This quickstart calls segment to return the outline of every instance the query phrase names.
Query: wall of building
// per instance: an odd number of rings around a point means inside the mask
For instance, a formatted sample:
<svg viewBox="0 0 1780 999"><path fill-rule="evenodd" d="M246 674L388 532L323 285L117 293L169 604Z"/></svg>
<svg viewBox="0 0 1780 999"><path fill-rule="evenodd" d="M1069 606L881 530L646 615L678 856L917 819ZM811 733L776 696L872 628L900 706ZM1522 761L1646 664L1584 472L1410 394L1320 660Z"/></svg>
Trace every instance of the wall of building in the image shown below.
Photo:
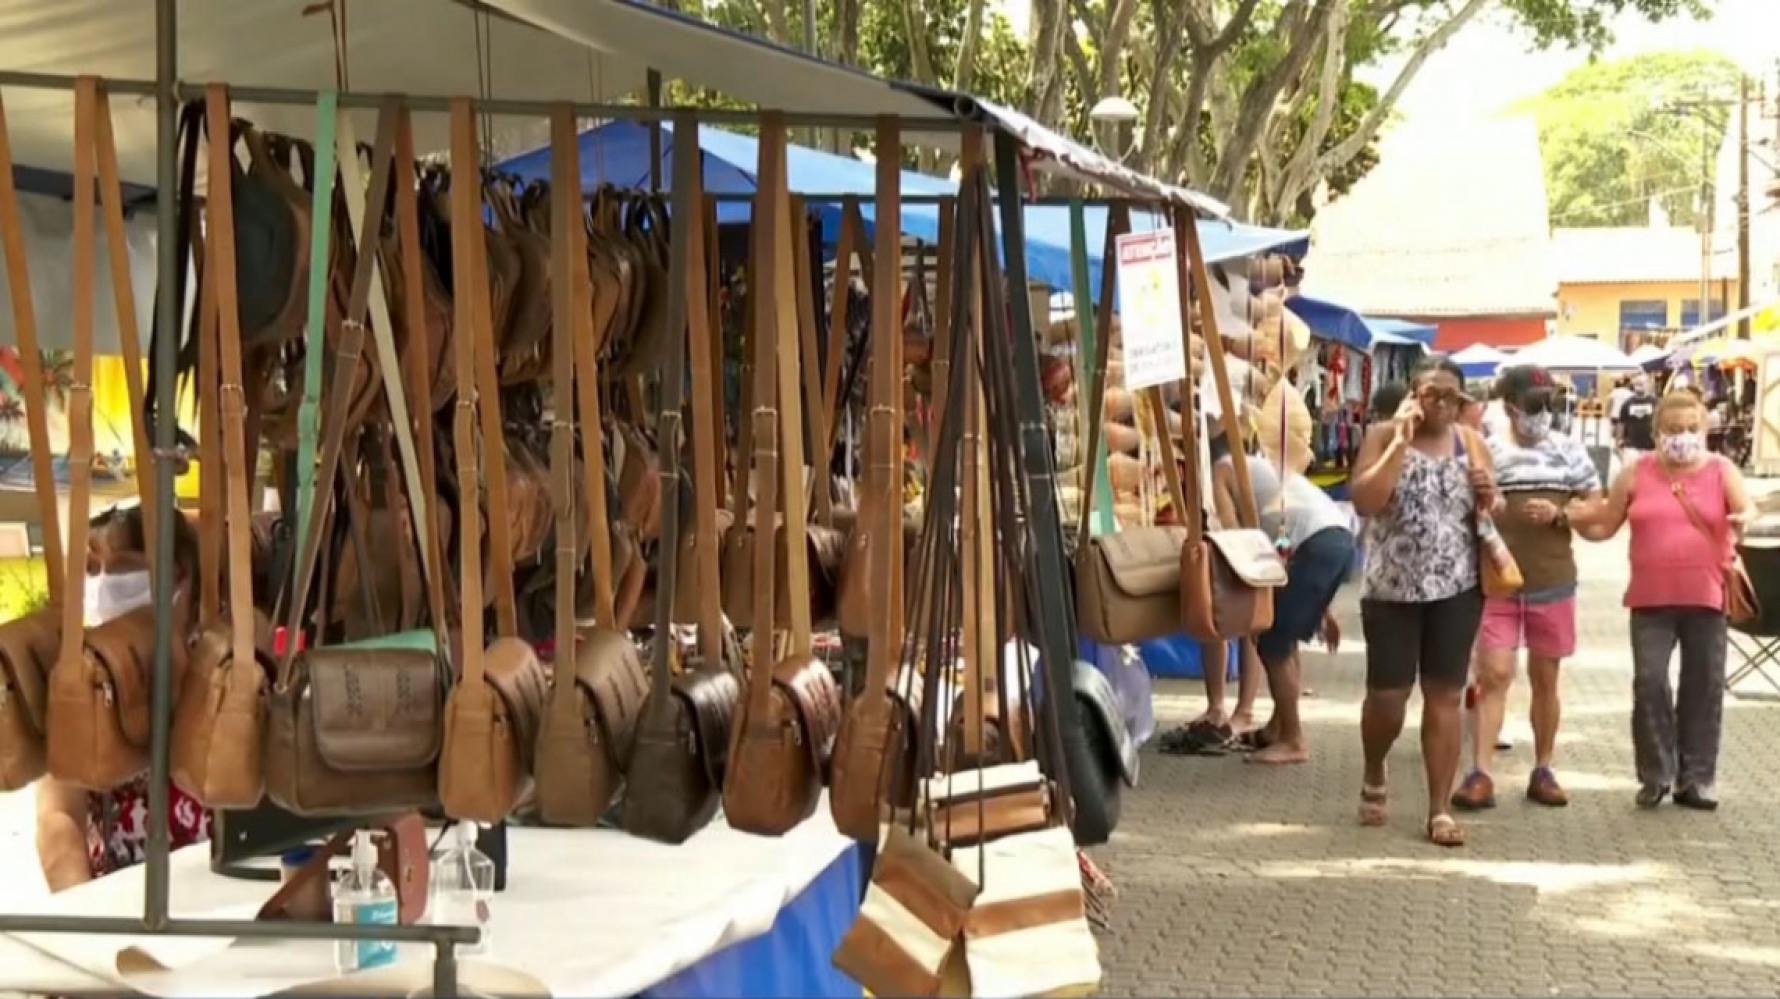
<svg viewBox="0 0 1780 999"><path fill-rule="evenodd" d="M1559 334L1595 335L1605 342L1617 345L1626 302L1652 306L1661 302L1661 321L1656 323L1658 328L1677 329L1703 321L1687 306L1699 298L1698 280L1660 283L1596 283L1559 285L1557 330ZM1724 314L1726 301L1735 309L1736 281L1715 281L1710 291L1713 302L1708 314L1715 316ZM1656 310L1633 308L1633 314L1655 316Z"/></svg>
<svg viewBox="0 0 1780 999"><path fill-rule="evenodd" d="M1450 317L1405 315L1396 317L1437 326L1434 350L1451 353L1475 344L1482 344L1498 348L1511 348L1529 345L1546 337L1548 318L1544 316L1474 316Z"/></svg>

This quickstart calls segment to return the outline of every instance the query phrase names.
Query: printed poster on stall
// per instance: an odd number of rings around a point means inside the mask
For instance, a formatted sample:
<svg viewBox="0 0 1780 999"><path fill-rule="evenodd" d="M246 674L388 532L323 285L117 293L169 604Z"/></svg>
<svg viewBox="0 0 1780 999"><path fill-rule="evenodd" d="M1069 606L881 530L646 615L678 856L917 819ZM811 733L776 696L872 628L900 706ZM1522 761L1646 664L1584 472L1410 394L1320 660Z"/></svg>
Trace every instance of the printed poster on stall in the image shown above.
<svg viewBox="0 0 1780 999"><path fill-rule="evenodd" d="M1187 365L1181 334L1180 296L1173 229L1120 235L1116 242L1125 389L1131 392L1181 381L1186 377Z"/></svg>

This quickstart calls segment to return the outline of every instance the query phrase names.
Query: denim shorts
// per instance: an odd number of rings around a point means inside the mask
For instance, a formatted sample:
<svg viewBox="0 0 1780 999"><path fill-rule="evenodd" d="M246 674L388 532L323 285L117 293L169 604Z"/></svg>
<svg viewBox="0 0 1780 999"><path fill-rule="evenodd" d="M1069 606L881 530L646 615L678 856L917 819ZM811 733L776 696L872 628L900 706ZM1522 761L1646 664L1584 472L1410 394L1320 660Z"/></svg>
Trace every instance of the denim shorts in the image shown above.
<svg viewBox="0 0 1780 999"><path fill-rule="evenodd" d="M1255 638L1257 652L1265 662L1281 662L1292 654L1299 643L1315 639L1324 616L1352 568L1355 546L1354 534L1342 527L1328 527L1307 538L1292 551L1288 564L1288 582L1274 594L1274 619L1271 628Z"/></svg>

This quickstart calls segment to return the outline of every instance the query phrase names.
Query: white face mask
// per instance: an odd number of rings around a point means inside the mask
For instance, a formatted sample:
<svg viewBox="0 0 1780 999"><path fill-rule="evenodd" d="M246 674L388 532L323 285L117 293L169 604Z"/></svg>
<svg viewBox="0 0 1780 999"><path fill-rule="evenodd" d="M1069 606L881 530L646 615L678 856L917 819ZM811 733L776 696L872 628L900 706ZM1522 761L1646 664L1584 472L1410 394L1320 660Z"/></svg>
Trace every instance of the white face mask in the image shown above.
<svg viewBox="0 0 1780 999"><path fill-rule="evenodd" d="M152 600L151 575L147 570L123 573L90 575L85 577L86 624L90 627L100 625L138 608L148 605Z"/></svg>

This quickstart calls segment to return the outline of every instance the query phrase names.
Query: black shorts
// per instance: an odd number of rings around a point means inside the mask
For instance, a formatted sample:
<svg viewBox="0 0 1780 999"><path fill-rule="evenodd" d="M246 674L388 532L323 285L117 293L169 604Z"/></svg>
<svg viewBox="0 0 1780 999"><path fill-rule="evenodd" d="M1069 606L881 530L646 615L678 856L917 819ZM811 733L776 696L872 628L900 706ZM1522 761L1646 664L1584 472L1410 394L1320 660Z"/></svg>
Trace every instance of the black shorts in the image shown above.
<svg viewBox="0 0 1780 999"><path fill-rule="evenodd" d="M1354 535L1344 527L1330 527L1311 535L1293 550L1289 559L1287 583L1274 594L1274 617L1272 626L1256 638L1256 650L1264 662L1277 663L1286 660L1301 642L1312 640L1317 634L1325 614L1352 569L1355 546Z"/></svg>
<svg viewBox="0 0 1780 999"><path fill-rule="evenodd" d="M1446 599L1427 603L1406 603L1368 599L1361 600L1362 625L1367 645L1367 685L1369 689L1400 690L1414 687L1419 676L1422 685L1452 689L1462 688L1467 682L1472 651L1485 603L1480 589L1475 588Z"/></svg>

